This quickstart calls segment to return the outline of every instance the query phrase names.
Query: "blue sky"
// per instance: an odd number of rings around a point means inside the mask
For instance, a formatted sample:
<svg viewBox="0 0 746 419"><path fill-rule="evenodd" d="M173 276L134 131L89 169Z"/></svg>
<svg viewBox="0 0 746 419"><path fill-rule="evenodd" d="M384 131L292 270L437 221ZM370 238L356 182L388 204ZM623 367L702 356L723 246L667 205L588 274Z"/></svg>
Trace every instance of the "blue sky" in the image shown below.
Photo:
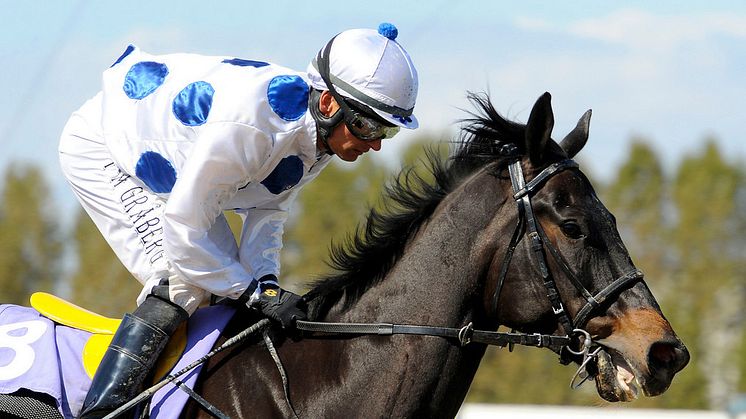
<svg viewBox="0 0 746 419"><path fill-rule="evenodd" d="M671 169L686 154L698 151L706 137L716 138L722 150L736 163L746 157L746 142L741 129L746 119L746 108L741 105L746 95L746 1L637 1L615 2L583 1L440 1L416 2L386 1L327 1L304 4L283 0L267 2L231 1L218 2L166 1L93 2L89 1L25 2L2 0L3 29L0 33L0 76L5 92L0 99L0 172L12 161L32 162L44 167L63 217L71 216L76 204L57 167L57 138L69 115L100 88L100 75L131 42L151 53L191 52L268 60L300 70L331 36L352 27L376 27L381 22L393 22L399 29L399 40L415 61L420 77L420 92L416 111L422 128L385 145L380 157L395 166L400 145L422 133L444 138L468 106L465 91L489 91L498 111L524 123L535 99L546 90L553 94L556 139L563 137L584 111L592 107L591 138L581 157L588 171L600 179L609 179L625 157L632 137L647 138Z"/></svg>

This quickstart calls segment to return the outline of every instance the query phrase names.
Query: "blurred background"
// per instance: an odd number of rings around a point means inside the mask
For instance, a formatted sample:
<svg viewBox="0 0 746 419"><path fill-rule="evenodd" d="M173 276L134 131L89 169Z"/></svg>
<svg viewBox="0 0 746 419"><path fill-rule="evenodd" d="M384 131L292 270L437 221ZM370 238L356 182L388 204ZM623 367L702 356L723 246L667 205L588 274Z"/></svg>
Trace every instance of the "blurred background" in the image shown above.
<svg viewBox="0 0 746 419"><path fill-rule="evenodd" d="M745 281L746 249L745 109L741 104L746 93L746 3L739 1L530 1L325 1L312 4L278 0L263 2L129 1L125 3L84 1L24 2L1 0L3 26L0 37L0 167L0 301L26 305L31 291L52 291L94 311L117 317L132 309L140 286L121 266L80 207L62 177L57 161L57 139L69 115L99 90L101 74L131 42L150 53L189 52L266 60L301 70L330 37L343 30L391 22L399 28L398 40L412 56L420 75L420 92L416 112L422 127L385 143L383 151L352 164L333 164L301 193L286 231L282 282L300 292L307 281L327 272L325 262L330 240L343 240L377 200L383 183L405 165L417 165L426 146L445 153L469 107L466 91L488 91L498 112L524 123L535 99L546 90L553 94L556 139L568 132L585 110L592 108L591 139L578 158L602 199L615 214L625 242L670 321L692 352L692 361L664 395L624 405L631 408L729 409L746 389ZM549 351L520 348L488 351L466 401L485 403L604 405L590 384L574 392L567 387L573 370L560 366Z"/></svg>

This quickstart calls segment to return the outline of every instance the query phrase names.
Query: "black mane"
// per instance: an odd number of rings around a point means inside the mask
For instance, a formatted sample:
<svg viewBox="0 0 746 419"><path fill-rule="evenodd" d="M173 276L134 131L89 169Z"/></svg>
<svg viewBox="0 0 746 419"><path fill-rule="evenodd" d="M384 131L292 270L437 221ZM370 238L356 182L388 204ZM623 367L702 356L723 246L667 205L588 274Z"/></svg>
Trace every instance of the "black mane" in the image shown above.
<svg viewBox="0 0 746 419"><path fill-rule="evenodd" d="M358 226L356 233L343 242L332 246L330 266L337 272L316 282L306 297L310 302L310 318L322 318L339 300L344 298L343 310L351 307L363 293L383 279L387 273L401 256L408 241L431 215L443 198L457 187L462 180L478 169L491 162L502 160L507 164L507 158L501 154L501 148L506 144L515 144L518 154L523 154L525 125L506 120L495 110L487 94L469 93L468 98L476 107L476 112L469 112L470 117L462 121L464 125L451 157L444 161L434 151L429 150L426 155L427 168L433 180L429 180L410 167L403 170L383 191L383 210L371 209L364 225Z"/></svg>

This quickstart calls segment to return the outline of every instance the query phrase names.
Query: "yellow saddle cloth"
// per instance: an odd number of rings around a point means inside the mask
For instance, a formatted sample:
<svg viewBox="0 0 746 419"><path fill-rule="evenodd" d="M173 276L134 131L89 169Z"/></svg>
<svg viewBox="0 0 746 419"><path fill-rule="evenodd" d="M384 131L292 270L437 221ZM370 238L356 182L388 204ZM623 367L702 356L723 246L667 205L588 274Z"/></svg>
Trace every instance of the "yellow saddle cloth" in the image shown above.
<svg viewBox="0 0 746 419"><path fill-rule="evenodd" d="M90 332L92 334L84 346L82 362L87 375L92 378L102 359L122 319L115 319L106 317L80 307L54 295L42 292L36 292L30 298L30 305L43 315L53 321L66 326ZM181 357L186 346L186 321L177 330L162 353L155 367L154 380L159 380L169 372Z"/></svg>

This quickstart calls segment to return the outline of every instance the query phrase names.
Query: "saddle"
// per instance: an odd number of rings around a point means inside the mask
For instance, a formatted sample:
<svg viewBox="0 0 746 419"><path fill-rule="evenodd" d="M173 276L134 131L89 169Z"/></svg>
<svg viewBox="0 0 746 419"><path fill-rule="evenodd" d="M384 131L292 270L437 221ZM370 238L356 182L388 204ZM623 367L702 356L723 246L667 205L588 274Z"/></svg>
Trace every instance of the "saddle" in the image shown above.
<svg viewBox="0 0 746 419"><path fill-rule="evenodd" d="M103 316L78 306L54 295L42 292L35 292L30 298L30 305L44 316L57 323L91 333L84 347L82 356L84 369L89 378L93 377L119 325L121 320ZM168 374L181 357L185 349L187 341L186 332L187 323L185 321L175 332L156 364L153 371L153 382L157 382Z"/></svg>

